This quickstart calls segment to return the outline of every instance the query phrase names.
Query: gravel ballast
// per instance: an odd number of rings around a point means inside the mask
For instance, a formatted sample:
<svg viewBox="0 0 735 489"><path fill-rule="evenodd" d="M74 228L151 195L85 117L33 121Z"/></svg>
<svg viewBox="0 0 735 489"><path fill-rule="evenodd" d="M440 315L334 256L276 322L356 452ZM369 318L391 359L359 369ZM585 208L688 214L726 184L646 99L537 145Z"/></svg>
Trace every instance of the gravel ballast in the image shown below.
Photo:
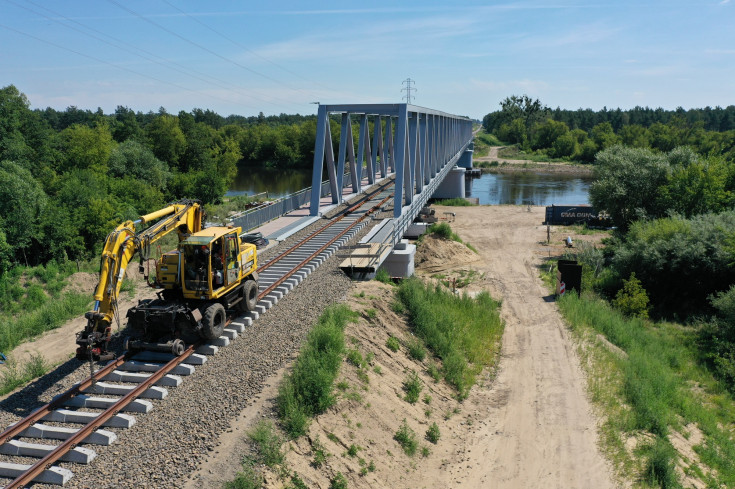
<svg viewBox="0 0 735 489"><path fill-rule="evenodd" d="M332 255L303 282L281 300L227 347L222 348L192 375L185 377L181 386L169 388L168 398L155 402L152 413L136 416L138 422L130 429L105 428L117 433L118 441L109 447L95 446L97 457L90 466L65 463L58 464L73 471L74 475L65 488L146 488L181 487L210 450L214 450L219 436L242 411L253 404L266 379L293 359L311 327L327 306L343 300L351 288L351 281L337 268L342 259ZM4 427L26 415L75 383L89 376L89 368L71 359L37 381L0 402L0 424ZM260 255L261 264L325 224L326 220L321 220ZM365 234L371 226L367 225L352 242ZM58 487L36 484L35 488Z"/></svg>

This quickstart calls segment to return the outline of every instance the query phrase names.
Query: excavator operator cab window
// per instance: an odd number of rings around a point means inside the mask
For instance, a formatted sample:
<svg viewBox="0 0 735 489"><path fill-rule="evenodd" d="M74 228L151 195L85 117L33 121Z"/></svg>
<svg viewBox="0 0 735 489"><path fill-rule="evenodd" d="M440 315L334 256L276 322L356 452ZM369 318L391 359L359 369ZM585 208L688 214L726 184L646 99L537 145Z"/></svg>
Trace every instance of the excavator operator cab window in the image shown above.
<svg viewBox="0 0 735 489"><path fill-rule="evenodd" d="M227 284L232 283L237 281L239 277L239 264L238 255L239 251L238 242L238 235L235 233L224 236L225 242L226 261L225 261L227 277Z"/></svg>
<svg viewBox="0 0 735 489"><path fill-rule="evenodd" d="M210 250L207 245L195 244L182 245L184 257L184 277L186 289L204 291L208 289L209 285L208 279Z"/></svg>
<svg viewBox="0 0 735 489"><path fill-rule="evenodd" d="M218 288L224 285L223 245L222 245L223 237L213 242L212 247L212 255L211 259L212 267L212 278L213 288Z"/></svg>

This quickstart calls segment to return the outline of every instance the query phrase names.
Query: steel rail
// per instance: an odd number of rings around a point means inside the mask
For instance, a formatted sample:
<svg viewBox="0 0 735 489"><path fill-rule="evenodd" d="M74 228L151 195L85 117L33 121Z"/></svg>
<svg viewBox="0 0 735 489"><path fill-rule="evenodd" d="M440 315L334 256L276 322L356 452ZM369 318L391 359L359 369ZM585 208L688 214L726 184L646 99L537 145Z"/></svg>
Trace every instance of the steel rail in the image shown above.
<svg viewBox="0 0 735 489"><path fill-rule="evenodd" d="M25 472L16 478L9 484L4 486L4 489L15 489L27 484L67 453L74 448L109 419L118 414L120 410L139 397L144 391L163 377L189 357L199 345L195 344L189 346L182 355L175 357L144 381L100 414L91 422L81 428L73 435L33 465Z"/></svg>
<svg viewBox="0 0 735 489"><path fill-rule="evenodd" d="M312 260L367 217L391 198L394 194L390 194L378 204L374 206L367 212L353 223L347 227L322 246L316 251L302 261L264 290L260 296L265 297L276 288L289 278L300 270L305 265ZM358 205L353 207L353 209L365 204L365 200ZM310 237L302 241L299 245L311 239L311 235ZM346 213L339 218L344 217L348 214ZM373 195L379 193L379 191L374 194Z"/></svg>
<svg viewBox="0 0 735 489"><path fill-rule="evenodd" d="M394 181L391 181L384 185L383 185L372 193L367 195L358 202L354 204L350 207L342 211L341 215L337 216L328 223L312 233L297 243L278 255L258 269L256 273L260 273L275 264L287 255L303 245L304 243L318 235L326 229L334 225L373 197L392 185Z"/></svg>
<svg viewBox="0 0 735 489"><path fill-rule="evenodd" d="M55 409L61 406L64 402L81 393L96 382L98 378L102 378L110 372L127 361L127 354L123 354L103 368L95 372L89 378L74 386L70 389L40 408L34 411L29 415L7 429L0 434L0 445L10 442L14 437Z"/></svg>

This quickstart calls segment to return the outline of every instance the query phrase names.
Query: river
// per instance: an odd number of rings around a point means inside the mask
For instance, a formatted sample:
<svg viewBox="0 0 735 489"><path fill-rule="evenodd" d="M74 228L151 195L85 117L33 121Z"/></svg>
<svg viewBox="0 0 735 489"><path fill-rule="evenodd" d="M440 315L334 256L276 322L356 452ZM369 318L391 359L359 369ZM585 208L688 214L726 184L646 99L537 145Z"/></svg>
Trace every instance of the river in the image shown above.
<svg viewBox="0 0 735 489"><path fill-rule="evenodd" d="M511 172L513 173L484 173L478 178L466 180L466 197L477 197L481 205L513 204L518 205L563 205L589 204L588 190L592 180L592 176L562 173ZM241 166L235 181L226 195L253 195L266 191L272 200L311 186L311 169L280 171Z"/></svg>

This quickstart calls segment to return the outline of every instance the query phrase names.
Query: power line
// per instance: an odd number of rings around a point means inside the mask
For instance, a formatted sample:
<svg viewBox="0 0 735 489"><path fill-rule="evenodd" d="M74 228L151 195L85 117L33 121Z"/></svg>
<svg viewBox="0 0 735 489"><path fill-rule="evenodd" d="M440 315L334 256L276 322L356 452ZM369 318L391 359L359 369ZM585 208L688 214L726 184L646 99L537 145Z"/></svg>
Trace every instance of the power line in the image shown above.
<svg viewBox="0 0 735 489"><path fill-rule="evenodd" d="M316 81L310 80L275 62L253 51L246 46L219 31L192 15L179 8L167 0L162 0L163 2L192 20L197 23L218 35L224 39L241 48L252 55L259 58L264 61L302 80L316 84L327 90L330 88ZM293 90L304 92L304 90L296 88L296 89L289 87Z"/></svg>
<svg viewBox="0 0 735 489"><path fill-rule="evenodd" d="M244 65L222 55L204 46L181 35L150 19L127 7L116 0L108 0L108 2L113 4L133 15L151 24L175 37L200 49L214 56L237 66L240 68L271 81L281 84L281 82L276 79ZM273 100L279 100L286 104L290 104L290 102L273 97Z"/></svg>
<svg viewBox="0 0 735 489"><path fill-rule="evenodd" d="M154 54L140 48L135 47L124 41L116 38L94 28L90 27L78 22L48 8L31 1L27 2L62 18L68 22L78 25L85 29L97 33L110 39L115 42L111 42L103 38L72 26L50 17L41 12L31 9L12 0L6 0L7 3L13 4L30 12L60 24L67 28L71 29L115 48L120 49L145 60L207 83L212 84L224 89L230 89L241 90L241 88L227 84L227 82L215 78L194 70L189 71L186 67L178 63L166 60ZM259 110L258 107L239 102L232 100L220 99L228 102L250 108L254 110ZM246 94L251 97L266 103L272 104L272 102L255 97L250 93ZM140 53L134 51L140 51Z"/></svg>
<svg viewBox="0 0 735 489"><path fill-rule="evenodd" d="M406 85L405 87L400 90L402 91L406 91L406 95L402 97L402 99L406 99L408 104L411 104L412 95L411 94L412 91L417 91L416 87L412 87L412 83L416 84L414 79L413 81L410 77L408 78L402 82L402 85Z"/></svg>

